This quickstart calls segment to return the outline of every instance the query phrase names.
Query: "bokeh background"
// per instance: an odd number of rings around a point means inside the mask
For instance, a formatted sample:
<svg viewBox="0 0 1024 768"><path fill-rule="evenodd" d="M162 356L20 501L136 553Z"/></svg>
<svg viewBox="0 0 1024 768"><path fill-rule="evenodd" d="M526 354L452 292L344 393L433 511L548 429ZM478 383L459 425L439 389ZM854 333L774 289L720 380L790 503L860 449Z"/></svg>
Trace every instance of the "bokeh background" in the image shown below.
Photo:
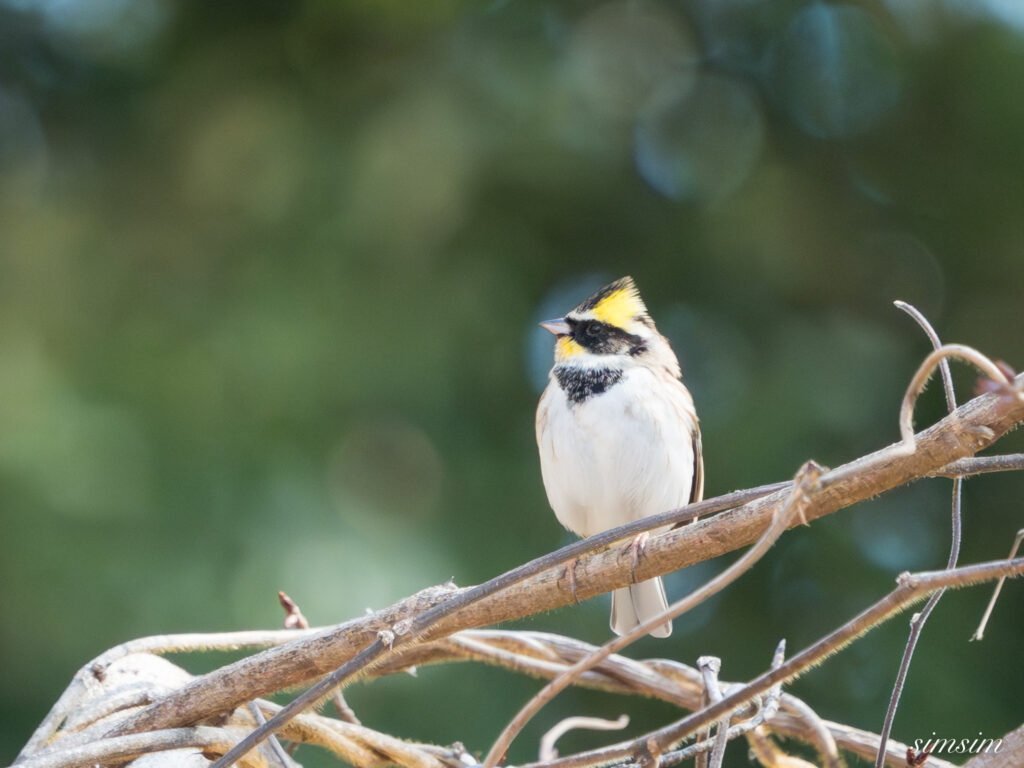
<svg viewBox="0 0 1024 768"><path fill-rule="evenodd" d="M532 414L550 362L551 340L535 322L564 311L605 281L631 273L678 352L703 420L708 496L789 477L807 457L833 466L896 440L899 397L929 345L892 299L916 302L944 336L1024 366L1024 5L1014 0L883 0L841 3L753 0L198 2L159 0L0 0L0 765L10 760L79 666L114 643L155 633L280 626L275 590L291 592L315 624L336 623L449 578L471 585L572 540L548 512L535 455ZM939 567L948 553L949 482L936 479L791 532L743 582L679 622L670 641L643 641L632 652L683 659L721 655L725 679L745 679L764 668L779 637L798 650L888 591L898 571ZM1010 583L983 644L966 644L989 590L949 594L933 617L914 661L895 737L997 737L1024 720L1020 691L1022 588ZM497 670L463 666L354 686L347 696L366 724L403 736L483 749L538 684ZM823 716L878 731L907 630L900 618L793 685ZM963 562L1003 557L1022 522L1020 476L989 476L966 484ZM566 714L633 715L632 734L669 720L669 707L584 692L568 692L514 746L512 760L530 759L540 732ZM606 597L520 624L600 642L608 638ZM668 578L675 597L723 566L716 561ZM930 389L918 423L942 414L939 387ZM601 742L603 735L571 734L562 752ZM196 671L224 662L215 657L181 660ZM726 756L732 766L747 764L743 745ZM330 766L332 759L309 751L300 760ZM974 384L960 372L962 398Z"/></svg>

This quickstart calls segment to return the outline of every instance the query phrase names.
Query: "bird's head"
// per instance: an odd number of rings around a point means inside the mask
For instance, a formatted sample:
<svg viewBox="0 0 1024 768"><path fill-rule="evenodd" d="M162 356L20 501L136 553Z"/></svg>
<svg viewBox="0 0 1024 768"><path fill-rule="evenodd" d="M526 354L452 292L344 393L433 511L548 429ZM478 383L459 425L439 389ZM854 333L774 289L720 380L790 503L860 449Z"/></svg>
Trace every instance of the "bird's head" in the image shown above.
<svg viewBox="0 0 1024 768"><path fill-rule="evenodd" d="M563 317L543 322L541 326L556 336L555 364L577 365L583 367L624 367L630 364L664 367L678 377L678 363L666 340L659 334L631 277L626 276L598 290Z"/></svg>

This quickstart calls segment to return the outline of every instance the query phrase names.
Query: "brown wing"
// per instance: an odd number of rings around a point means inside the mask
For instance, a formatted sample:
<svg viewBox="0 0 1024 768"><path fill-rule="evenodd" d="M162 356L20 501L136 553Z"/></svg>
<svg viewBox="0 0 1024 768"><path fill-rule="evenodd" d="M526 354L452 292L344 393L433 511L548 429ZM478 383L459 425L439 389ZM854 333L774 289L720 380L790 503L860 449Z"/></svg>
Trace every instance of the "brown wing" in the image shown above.
<svg viewBox="0 0 1024 768"><path fill-rule="evenodd" d="M671 399L679 419L692 425L692 432L691 436L693 457L694 461L693 474L689 503L702 501L704 489L704 472L702 452L702 441L699 424L693 403L692 397L681 380L666 371L667 383L674 395Z"/></svg>
<svg viewBox="0 0 1024 768"><path fill-rule="evenodd" d="M672 386L678 387L676 391L679 397L673 398L677 408L679 417L693 424L691 438L694 463L693 474L689 503L695 503L702 500L704 489L704 469L702 451L702 440L698 421L690 394L680 380L672 376L671 380ZM678 523L672 528L676 528L695 521L694 519L684 523Z"/></svg>
<svg viewBox="0 0 1024 768"><path fill-rule="evenodd" d="M701 501L703 497L704 487L704 469L702 453L702 440L699 426L695 422L692 437L692 441L694 460L694 468L690 504Z"/></svg>

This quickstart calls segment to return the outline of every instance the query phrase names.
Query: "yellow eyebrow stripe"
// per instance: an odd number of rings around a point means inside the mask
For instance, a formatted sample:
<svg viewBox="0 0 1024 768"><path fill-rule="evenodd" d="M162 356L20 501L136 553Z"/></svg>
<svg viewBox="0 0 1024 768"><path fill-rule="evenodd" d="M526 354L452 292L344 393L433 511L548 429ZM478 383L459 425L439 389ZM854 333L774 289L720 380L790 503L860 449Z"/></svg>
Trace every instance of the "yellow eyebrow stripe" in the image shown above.
<svg viewBox="0 0 1024 768"><path fill-rule="evenodd" d="M624 288L611 293L600 301L593 309L594 317L600 321L623 329L634 317L644 314L646 309L635 289Z"/></svg>

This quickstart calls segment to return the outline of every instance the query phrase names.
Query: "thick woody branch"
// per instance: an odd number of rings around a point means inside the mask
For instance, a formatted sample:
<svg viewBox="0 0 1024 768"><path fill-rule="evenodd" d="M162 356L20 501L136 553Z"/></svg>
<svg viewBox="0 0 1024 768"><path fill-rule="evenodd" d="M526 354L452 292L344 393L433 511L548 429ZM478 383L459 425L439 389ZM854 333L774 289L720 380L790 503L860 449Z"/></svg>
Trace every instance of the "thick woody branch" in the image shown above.
<svg viewBox="0 0 1024 768"><path fill-rule="evenodd" d="M122 762L148 753L187 748L196 748L215 753L226 751L245 732L236 732L233 739L224 729L200 726L195 728L172 729L149 733L135 734L99 741L90 742L84 745L39 756L26 758L21 764L27 768L70 768L112 762ZM254 753L241 763L242 768L267 768L267 761Z"/></svg>
<svg viewBox="0 0 1024 768"><path fill-rule="evenodd" d="M991 750L986 750L980 753L964 764L963 768L1003 768L1007 766L1016 766L1024 764L1024 724L1004 736L997 751Z"/></svg>
<svg viewBox="0 0 1024 768"><path fill-rule="evenodd" d="M574 601L564 567L551 567L586 552L684 518L687 511L707 513L716 499L678 512L655 516L572 545L543 559L544 570L532 573L528 565L473 590L456 590L453 586L429 589L372 616L351 621L281 647L274 648L215 671L143 710L118 729L117 733L183 726L278 690L310 682L343 665L376 641L380 632L392 632L397 624L404 630L391 636L393 642L364 656L367 664L384 662L392 654L426 640L444 637L458 630L503 622L568 605ZM974 399L916 437L916 448L911 454L897 443L825 474L813 496L808 518L816 519L936 472L985 448L1024 420L1024 401L995 392ZM777 491L711 518L650 538L635 576L641 581L734 551L759 539L788 496L787 485ZM633 582L631 560L615 547L581 558L576 569L577 596L583 600ZM365 666L355 665L336 681L342 683L367 672Z"/></svg>
<svg viewBox="0 0 1024 768"><path fill-rule="evenodd" d="M595 647L572 638L544 633L472 629L441 640L418 645L374 670L370 674L395 674L410 667L449 662L483 662L541 678L552 678L594 651ZM297 717L279 734L285 739L328 748L349 765L373 768L392 762L410 768L419 768L431 759L430 746L412 744L363 728L309 713ZM608 658L576 681L577 685L619 693L654 697L691 711L701 708L703 685L699 671L675 661L660 659L639 661L616 655ZM783 692L780 711L771 718L771 730L812 745L821 756L821 764L833 768L841 765L835 746L863 756L874 756L880 737L821 719L801 700ZM30 760L43 759L66 766L90 764L89 756L118 754L119 739L94 739L99 732L94 726L78 731L110 709L96 707L86 701L73 706L74 713L51 745L25 755ZM190 648L236 647L253 643L280 642L287 632L243 632L206 636L168 636L135 640L103 655L125 657L123 649L130 647L143 656L149 651ZM133 743L133 749L144 751L163 748L165 732L156 731ZM906 748L891 741L889 753L891 768L904 768ZM600 763L592 753L586 760L578 756L548 765L585 766ZM452 750L440 750L436 755L448 766L465 765ZM260 707L268 717L280 710L280 706L261 701ZM211 752L221 752L213 746L234 741L232 737L210 740ZM743 719L758 711L756 707L738 712ZM952 768L931 758L937 768ZM83 752L81 748L100 749L113 751ZM724 683L726 691L736 688L736 684ZM113 695L92 702L108 702Z"/></svg>

